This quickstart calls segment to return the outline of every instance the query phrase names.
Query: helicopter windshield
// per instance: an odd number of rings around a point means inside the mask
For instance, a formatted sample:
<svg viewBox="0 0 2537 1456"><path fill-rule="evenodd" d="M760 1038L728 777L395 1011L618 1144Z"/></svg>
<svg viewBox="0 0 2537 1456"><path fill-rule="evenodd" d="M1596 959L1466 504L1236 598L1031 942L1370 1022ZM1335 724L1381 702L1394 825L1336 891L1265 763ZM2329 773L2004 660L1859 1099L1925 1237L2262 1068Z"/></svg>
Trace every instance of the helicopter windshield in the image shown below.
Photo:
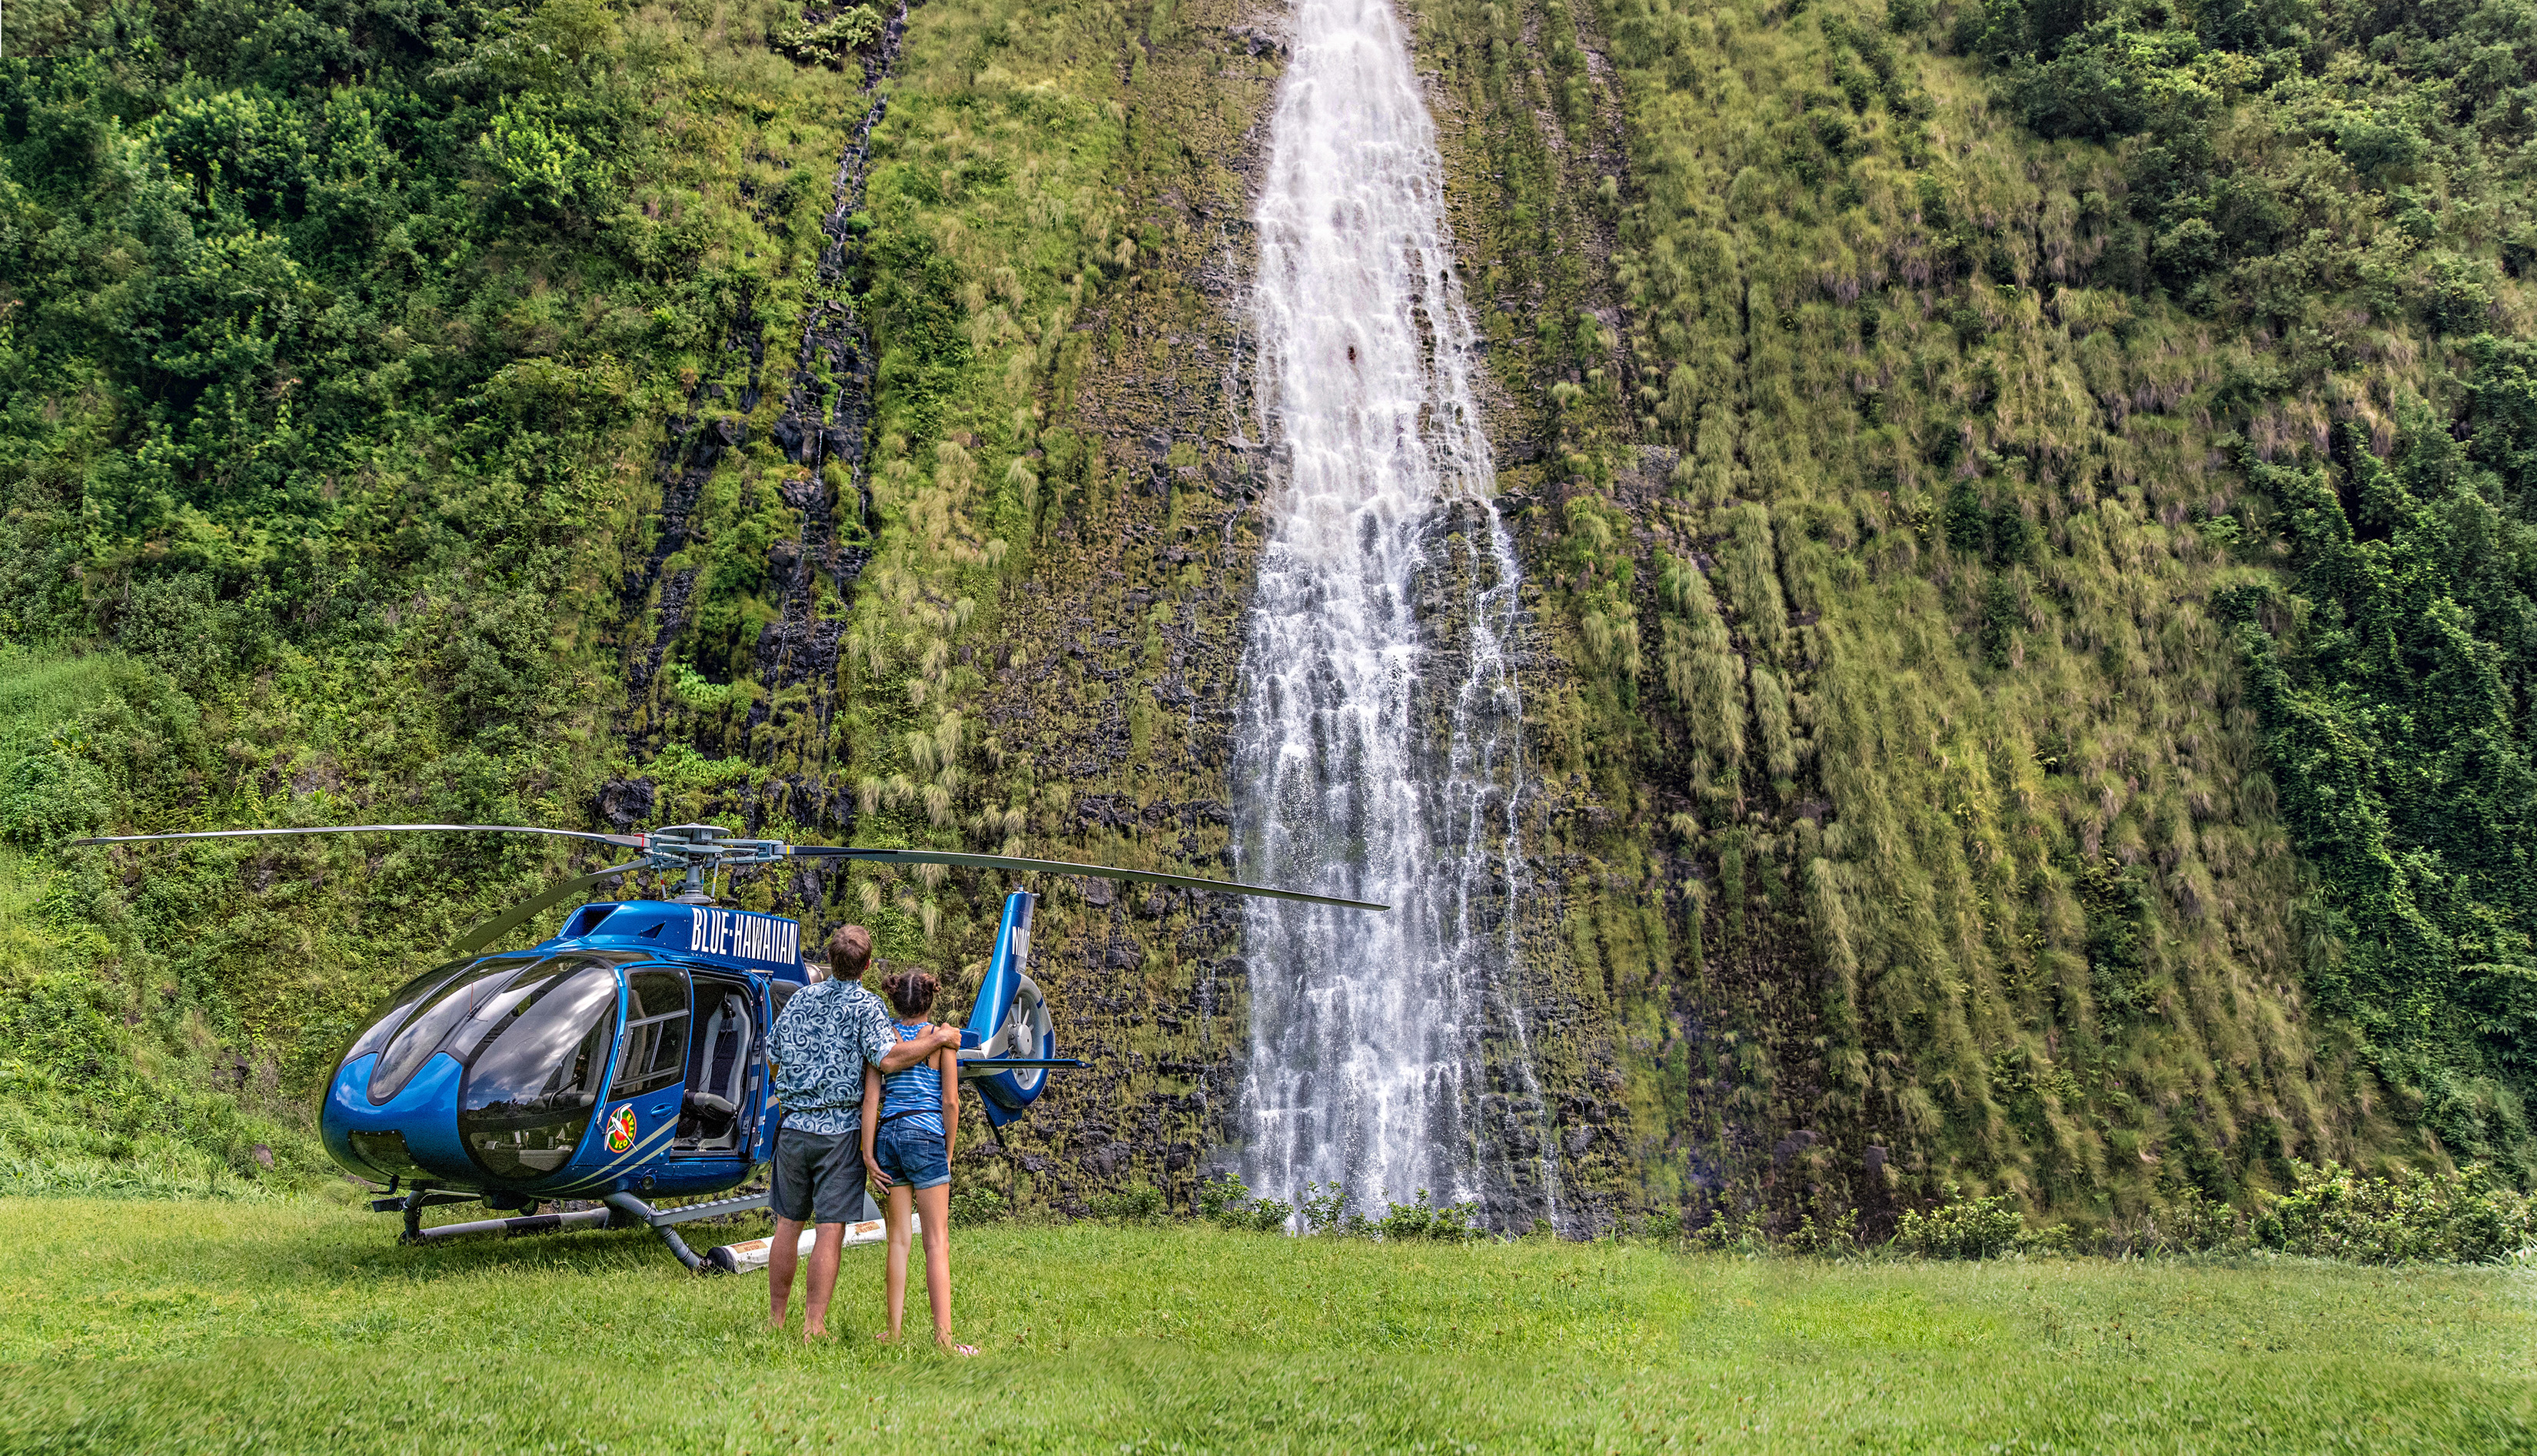
<svg viewBox="0 0 2537 1456"><path fill-rule="evenodd" d="M486 1006L488 995L503 988L507 975L529 963L523 957L488 957L463 969L432 992L426 1004L398 1030L381 1055L370 1079L369 1099L375 1106L388 1102L402 1090L453 1030Z"/></svg>
<svg viewBox="0 0 2537 1456"><path fill-rule="evenodd" d="M498 1178L535 1179L554 1170L571 1158L590 1122L615 1026L618 977L609 962L573 957L545 962L517 976L486 1004L497 1024L468 1072L457 1118L461 1137L476 1159Z"/></svg>
<svg viewBox="0 0 2537 1456"><path fill-rule="evenodd" d="M410 1011L431 990L467 963L460 961L442 964L412 978L392 994L337 1060L338 1069L360 1057L380 1050Z"/></svg>

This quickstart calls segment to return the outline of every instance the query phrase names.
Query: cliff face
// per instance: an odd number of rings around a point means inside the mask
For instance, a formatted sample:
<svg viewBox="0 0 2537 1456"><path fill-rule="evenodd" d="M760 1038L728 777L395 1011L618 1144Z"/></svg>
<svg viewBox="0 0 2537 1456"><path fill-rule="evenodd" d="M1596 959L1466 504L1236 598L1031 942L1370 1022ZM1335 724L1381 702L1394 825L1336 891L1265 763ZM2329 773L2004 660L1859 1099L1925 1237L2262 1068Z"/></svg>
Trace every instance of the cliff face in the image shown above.
<svg viewBox="0 0 2537 1456"><path fill-rule="evenodd" d="M1487 1108L1488 1159L1527 1166L1546 1151L1582 1230L1644 1207L1880 1216L1952 1174L2096 1218L2142 1205L2171 1152L2240 1169L2355 1149L2363 1129L2279 976L2293 890L2224 649L2201 609L2225 565L2182 518L2207 494L2208 429L2166 409L2096 406L2177 355L2172 335L2093 351L2040 311L2021 329L2004 286L1925 256L1933 202L1872 111L1846 177L1763 176L1783 143L1753 127L1840 47L1772 16L1711 16L1773 72L1629 85L1595 25L1566 11L1433 8L1419 15L1469 293L1489 336L1501 485L1528 569L1525 984L1515 989L1555 1146L1513 1104ZM880 841L1005 845L1134 865L1222 866L1242 607L1266 522L1242 330L1250 183L1278 57L1274 25L1184 7L1078 33L1039 56L1113 126L1097 222L1037 340L998 336L990 298L948 350L923 312L875 303L881 356L866 566L853 613L810 630L846 643L832 681L845 705L806 796L773 722L832 690L766 676L765 628L719 719L748 725L748 787L732 807ZM1055 887L1038 952L1070 1039L1096 1062L982 1156L981 1177L1061 1207L1133 1179L1181 1196L1231 1141L1247 1012L1235 914L1196 896ZM974 112L981 55L1025 86L1024 52L971 38L1000 22L940 4L921 15L872 165L936 169L939 186L883 186L858 257L904 267L951 252L1020 185L960 180L938 108ZM953 877L777 889L878 924L886 954L975 970L1001 885ZM1948 62L1892 61L1900 93L1946 126ZM769 548L769 576L821 555L814 511ZM1875 260L1838 221L1908 205ZM2038 284L2087 245L2035 234ZM1723 200L1665 172L1685 151L1713 169ZM669 708L670 732L717 757L720 739ZM948 388L889 361L932 351ZM1041 160L1019 142L999 165L1027 178ZM2050 227L2050 182L2021 206ZM2026 144L1987 137L2004 167Z"/></svg>
<svg viewBox="0 0 2537 1456"><path fill-rule="evenodd" d="M2024 12L1618 4L1600 10L1431 3L1418 12L1442 108L1458 119L1457 215L1507 386L1509 481L1546 633L1533 697L1545 785L1537 840L1556 877L1544 969L1586 996L1593 1040L1626 1075L1627 1187L1659 1209L1756 1211L1776 1225L1858 1209L1870 1230L1952 1176L2086 1224L2130 1216L2186 1187L2229 1198L2285 1180L2290 1158L2524 1158L2508 1023L2478 1045L2394 1030L2335 963L2380 957L2340 913L2385 882L2304 868L2370 830L2279 809L2275 792L2360 751L2290 737L2298 710L2245 683L2245 602L2322 585L2309 562L2335 528L2280 518L2281 461L2312 472L2339 430L2385 454L2399 399L2475 380L2455 431L2498 462L2517 375L2465 334L2525 327L2527 297L2505 282L2462 318L2381 294L2366 305L2325 266L2307 295L2262 297L2259 252L2184 254L2155 147L2194 148L2247 196L2291 197L2277 150L2302 64L2275 55L2272 92L2204 123L2133 117L2121 147L2048 146L1988 108L2016 54L2082 55L2040 20L1973 59ZM2423 957L2413 1002L2440 1022L2520 974L2461 972ZM2374 314L2389 341L2336 364L2291 342L2311 319L2350 331ZM2319 253L2388 245L2364 218L2311 199ZM2465 572L2439 588L2490 603L2478 629L2511 662L2518 614ZM2512 508L2512 466L2450 497L2466 518ZM2437 831L2413 841L2462 867L2482 852ZM2427 806L2441 790L2397 787L2372 803ZM2170 41L2211 60L2235 42L2208 34ZM2068 78L2015 95L2031 119ZM2234 256L2240 302L2212 290ZM2517 893L2460 868L2500 903Z"/></svg>
<svg viewBox="0 0 2537 1456"><path fill-rule="evenodd" d="M1521 567L1521 962L1481 1042L1470 1121L1510 1211L1555 1180L1572 1232L1651 1214L1884 1222L1951 1178L2085 1224L2283 1183L2290 1158L2524 1160L2531 969L2520 835L2532 669L2528 247L2510 91L2471 60L2514 34L2488 14L2109 15L2077 31L2020 8L1420 0L1403 8L1440 134L1460 282L1486 341L1487 426ZM122 323L46 310L6 341L19 364L0 618L27 645L0 705L6 883L34 928L3 948L9 1039L45 1070L5 1146L109 1158L200 1156L251 1176L257 1137L305 1161L294 1101L379 979L562 863L562 851L314 847L206 855L182 876L62 857L76 829L411 816L653 825L707 818L761 833L1227 872L1243 616L1269 521L1245 302L1264 132L1285 58L1281 16L1215 0L1058 8L939 0L898 15L764 6L608 16L553 1L438 39L363 39L362 65L415 78L415 113L353 112L260 42L198 26L166 51L235 93L179 106L147 56L49 33L7 84L10 234L55 240L1 257L14 298L97 296ZM1237 908L1217 898L1086 882L1045 885L1036 955L1069 1049L1093 1060L998 1140L969 1139L962 1176L1054 1209L1140 1180L1183 1202L1237 1142L1250 970ZM875 927L883 957L944 970L961 1007L992 940L1001 877L865 870L742 879L742 903ZM1461 576L1496 568L1445 511L1417 598L1439 682L1467 647ZM182 343L226 268L295 290L291 310L219 315L251 349ZM153 1079L188 1089L179 1126L140 1132ZM153 294L79 268L118 247L149 263ZM117 172L100 150L112 116L157 117ZM2157 116L2116 102L2148 86L2184 99ZM104 1117L112 1140L35 1133Z"/></svg>

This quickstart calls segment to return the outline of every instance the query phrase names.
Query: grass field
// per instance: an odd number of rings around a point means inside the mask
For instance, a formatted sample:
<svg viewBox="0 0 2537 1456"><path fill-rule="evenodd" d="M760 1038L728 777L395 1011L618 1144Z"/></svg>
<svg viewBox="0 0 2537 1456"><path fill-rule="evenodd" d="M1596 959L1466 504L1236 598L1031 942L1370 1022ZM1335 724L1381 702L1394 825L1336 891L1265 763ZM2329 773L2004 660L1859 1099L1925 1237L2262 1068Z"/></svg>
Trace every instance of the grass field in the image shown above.
<svg viewBox="0 0 2537 1456"><path fill-rule="evenodd" d="M1822 1264L1679 1256L1645 1247L1529 1242L1454 1247L1221 1233L1204 1227L991 1226L954 1232L960 1331L987 1353L967 1362L854 1336L813 1347L762 1331L764 1277L689 1278L643 1232L395 1247L390 1220L318 1202L169 1203L0 1200L0 1450L749 1452L934 1444L948 1450L1472 1449L2310 1450L2527 1451L2537 1440L2537 1278L2525 1271L2377 1270L2315 1264ZM836 1328L860 1332L877 1323L879 1250L850 1250Z"/></svg>

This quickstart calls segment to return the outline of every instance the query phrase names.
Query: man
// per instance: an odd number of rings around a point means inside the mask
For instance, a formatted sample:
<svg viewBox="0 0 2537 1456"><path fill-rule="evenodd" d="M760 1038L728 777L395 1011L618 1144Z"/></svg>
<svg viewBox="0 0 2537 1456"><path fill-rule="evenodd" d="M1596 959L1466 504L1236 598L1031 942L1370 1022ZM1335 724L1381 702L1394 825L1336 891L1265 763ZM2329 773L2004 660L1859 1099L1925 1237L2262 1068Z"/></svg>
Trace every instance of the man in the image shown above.
<svg viewBox="0 0 2537 1456"><path fill-rule="evenodd" d="M861 1213L866 1179L860 1138L865 1064L870 1061L884 1075L901 1070L960 1041L959 1029L943 1024L901 1043L883 1001L858 983L871 960L872 940L866 928L850 924L835 931L827 941L829 975L795 994L772 1027L768 1049L776 1067L774 1089L782 1109L773 1161L772 1205L776 1220L769 1264L772 1329L783 1328L805 1224L816 1225L806 1288L806 1340L825 1336L824 1320L836 1281L845 1226Z"/></svg>

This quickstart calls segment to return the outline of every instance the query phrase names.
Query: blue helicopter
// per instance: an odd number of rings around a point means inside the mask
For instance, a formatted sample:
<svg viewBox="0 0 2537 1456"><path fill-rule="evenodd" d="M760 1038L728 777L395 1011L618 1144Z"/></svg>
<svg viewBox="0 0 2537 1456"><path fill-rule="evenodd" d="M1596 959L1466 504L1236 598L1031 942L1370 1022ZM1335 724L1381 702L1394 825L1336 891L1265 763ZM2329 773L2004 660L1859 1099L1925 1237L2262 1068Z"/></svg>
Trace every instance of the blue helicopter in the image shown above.
<svg viewBox="0 0 2537 1456"><path fill-rule="evenodd" d="M1118 879L1376 911L1384 905L1194 877L995 855L816 845L740 838L706 824L623 835L515 826L385 825L204 831L77 839L79 845L367 832L505 832L579 838L636 851L639 858L567 880L466 933L452 960L411 979L387 998L338 1059L319 1111L327 1153L355 1176L386 1186L373 1211L401 1214L409 1242L477 1233L537 1233L578 1226L650 1226L691 1272L733 1267L690 1250L678 1224L768 1207L766 1192L656 1208L655 1199L708 1196L737 1187L771 1154L779 1115L766 1049L766 1028L810 978L796 920L716 905L711 882L729 868L809 859L951 866ZM955 1057L994 1127L1020 1117L1045 1090L1050 1073L1086 1065L1058 1055L1048 999L1028 972L1033 893L1009 893L990 961ZM616 877L641 870L684 871L674 898L595 901L572 911L559 934L520 953L485 951L545 909ZM508 1217L423 1227L426 1208L475 1201ZM537 1204L588 1200L598 1208L538 1214Z"/></svg>

